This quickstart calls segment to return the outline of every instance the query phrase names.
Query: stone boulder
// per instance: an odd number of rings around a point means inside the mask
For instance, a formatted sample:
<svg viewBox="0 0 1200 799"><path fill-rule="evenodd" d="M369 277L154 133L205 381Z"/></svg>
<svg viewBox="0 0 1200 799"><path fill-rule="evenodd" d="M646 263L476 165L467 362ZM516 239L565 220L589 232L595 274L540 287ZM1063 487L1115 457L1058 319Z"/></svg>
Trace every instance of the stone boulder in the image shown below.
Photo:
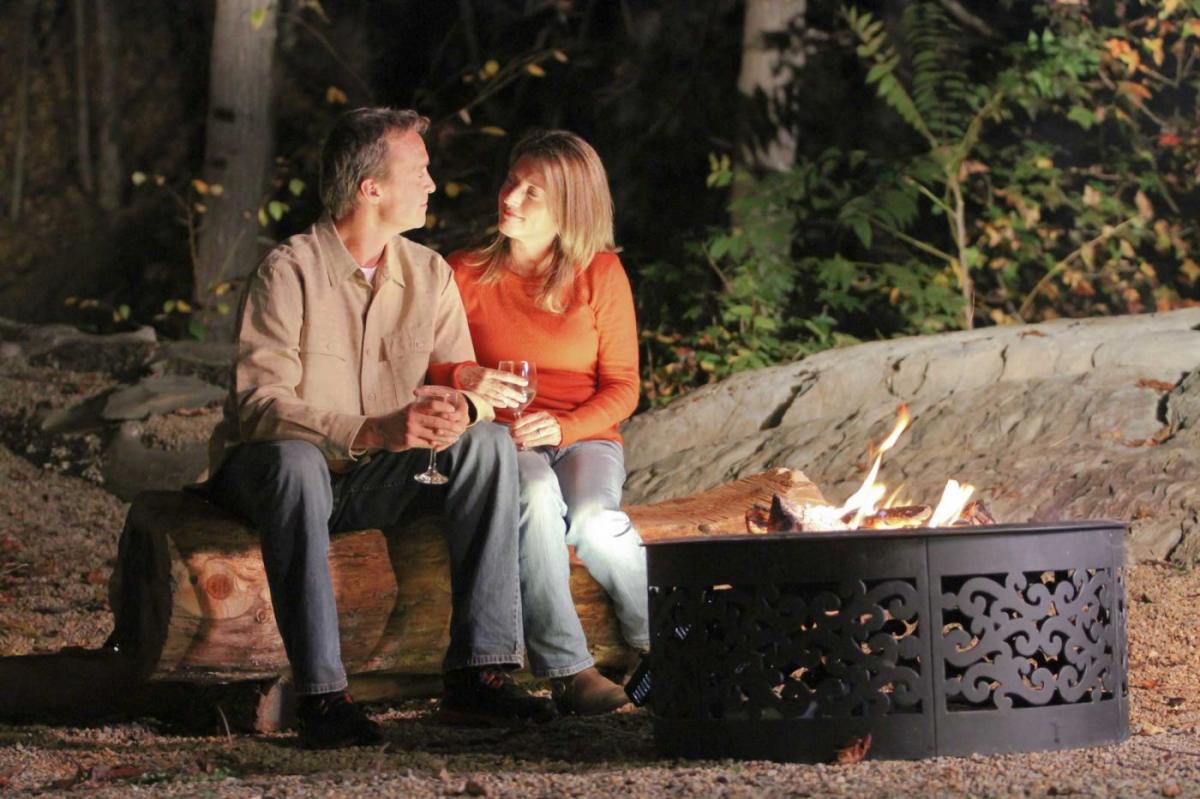
<svg viewBox="0 0 1200 799"><path fill-rule="evenodd" d="M972 483L997 518L1004 521L1111 518L1131 523L1130 553L1138 559L1166 559L1192 564L1200 555L1200 308L1149 315L1049 322L875 342L824 352L791 364L740 374L692 393L667 407L637 416L624 425L628 474L625 501L638 504L687 495L773 466L801 469L833 502L843 501L861 482L869 465L871 444L878 444L891 428L899 403L908 404L914 424L885 459L880 479L918 502L935 503L948 477Z"/></svg>

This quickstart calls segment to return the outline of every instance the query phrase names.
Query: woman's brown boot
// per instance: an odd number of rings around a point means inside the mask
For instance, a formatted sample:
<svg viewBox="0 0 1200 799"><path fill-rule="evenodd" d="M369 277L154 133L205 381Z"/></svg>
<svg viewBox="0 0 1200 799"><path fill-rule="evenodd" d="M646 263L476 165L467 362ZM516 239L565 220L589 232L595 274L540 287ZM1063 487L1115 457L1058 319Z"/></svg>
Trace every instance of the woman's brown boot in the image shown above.
<svg viewBox="0 0 1200 799"><path fill-rule="evenodd" d="M560 712L564 714L587 715L596 715L614 711L630 701L622 687L601 675L595 667L590 667L573 675L551 679L552 695Z"/></svg>

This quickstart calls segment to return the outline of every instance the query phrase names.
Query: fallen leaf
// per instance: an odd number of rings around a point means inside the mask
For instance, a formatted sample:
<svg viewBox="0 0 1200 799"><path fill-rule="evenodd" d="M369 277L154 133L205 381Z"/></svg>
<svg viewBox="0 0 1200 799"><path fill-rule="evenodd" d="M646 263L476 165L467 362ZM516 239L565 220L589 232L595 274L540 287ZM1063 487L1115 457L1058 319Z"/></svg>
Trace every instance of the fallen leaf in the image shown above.
<svg viewBox="0 0 1200 799"><path fill-rule="evenodd" d="M1181 787L1175 782L1165 784L1162 788L1160 792L1163 797L1177 797L1181 795L1182 791Z"/></svg>
<svg viewBox="0 0 1200 799"><path fill-rule="evenodd" d="M1158 688L1160 684L1160 681L1156 679L1140 679L1132 682L1133 687L1141 689L1152 690Z"/></svg>
<svg viewBox="0 0 1200 799"><path fill-rule="evenodd" d="M1139 735L1150 736L1164 734L1168 731L1164 728L1149 722L1143 722L1140 727L1137 733Z"/></svg>
<svg viewBox="0 0 1200 799"><path fill-rule="evenodd" d="M489 793L487 786L475 778L472 778L466 781L465 789L466 793L471 796L487 796Z"/></svg>
<svg viewBox="0 0 1200 799"><path fill-rule="evenodd" d="M94 585L102 585L108 582L108 573L106 569L98 567L86 573L85 578L87 583Z"/></svg>
<svg viewBox="0 0 1200 799"><path fill-rule="evenodd" d="M852 738L848 744L837 751L834 762L839 765L847 765L861 762L866 756L870 748L872 741L871 734L865 736Z"/></svg>
<svg viewBox="0 0 1200 799"><path fill-rule="evenodd" d="M1164 381L1151 379L1147 378L1139 379L1136 385L1140 388L1149 388L1164 393L1168 393L1175 388L1175 384Z"/></svg>
<svg viewBox="0 0 1200 799"><path fill-rule="evenodd" d="M1186 701L1184 697L1173 696L1175 697L1168 697L1166 700L1166 705L1171 708L1176 708L1182 706Z"/></svg>
<svg viewBox="0 0 1200 799"><path fill-rule="evenodd" d="M1024 331L1019 334L1019 337L1023 338L1028 337L1047 337L1047 334L1038 330L1027 330L1029 331Z"/></svg>

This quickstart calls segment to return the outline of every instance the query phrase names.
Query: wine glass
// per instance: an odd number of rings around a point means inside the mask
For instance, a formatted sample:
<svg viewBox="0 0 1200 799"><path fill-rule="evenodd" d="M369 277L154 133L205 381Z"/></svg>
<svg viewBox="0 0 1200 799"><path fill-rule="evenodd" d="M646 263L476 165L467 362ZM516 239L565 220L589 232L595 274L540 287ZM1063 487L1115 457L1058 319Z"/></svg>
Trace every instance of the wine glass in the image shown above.
<svg viewBox="0 0 1200 799"><path fill-rule="evenodd" d="M416 398L414 408L424 414L433 414L433 404L438 401L444 402L457 406L459 397L458 392L452 388L440 386L425 385L417 388L415 392ZM414 480L427 485L441 485L447 483L449 478L437 469L435 458L437 451L433 448L429 448L429 466L424 472L414 475Z"/></svg>
<svg viewBox="0 0 1200 799"><path fill-rule="evenodd" d="M526 379L526 386L516 388L522 393L523 400L513 409L514 420L519 420L523 412L529 405L535 397L537 388L537 376L536 367L533 362L521 360L501 360L498 365L499 371L510 373Z"/></svg>

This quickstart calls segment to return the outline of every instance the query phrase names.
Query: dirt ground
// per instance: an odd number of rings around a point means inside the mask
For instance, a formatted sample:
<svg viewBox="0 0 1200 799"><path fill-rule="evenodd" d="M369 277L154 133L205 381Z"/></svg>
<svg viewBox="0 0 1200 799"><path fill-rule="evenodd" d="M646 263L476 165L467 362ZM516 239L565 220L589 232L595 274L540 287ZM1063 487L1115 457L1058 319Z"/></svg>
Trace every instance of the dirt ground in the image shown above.
<svg viewBox="0 0 1200 799"><path fill-rule="evenodd" d="M1200 627L1194 609L1200 596L1200 574L1164 564L1143 564L1132 570L1128 584L1132 737L1125 744L1084 750L993 757L941 758L917 762L867 761L851 765L813 765L664 759L655 751L650 714L639 710L518 730L455 729L435 724L433 699L371 709L386 730L386 743L378 747L315 753L299 749L290 735L227 734L223 729L180 730L151 718L81 726L0 724L0 794L119 796L583 796L900 796L1200 796ZM56 651L63 646L99 647L112 627L105 592L127 506L104 491L86 471L86 446L76 452L33 451L22 457L0 446L0 656ZM16 407L42 401L59 388L3 382L0 412L11 425Z"/></svg>

